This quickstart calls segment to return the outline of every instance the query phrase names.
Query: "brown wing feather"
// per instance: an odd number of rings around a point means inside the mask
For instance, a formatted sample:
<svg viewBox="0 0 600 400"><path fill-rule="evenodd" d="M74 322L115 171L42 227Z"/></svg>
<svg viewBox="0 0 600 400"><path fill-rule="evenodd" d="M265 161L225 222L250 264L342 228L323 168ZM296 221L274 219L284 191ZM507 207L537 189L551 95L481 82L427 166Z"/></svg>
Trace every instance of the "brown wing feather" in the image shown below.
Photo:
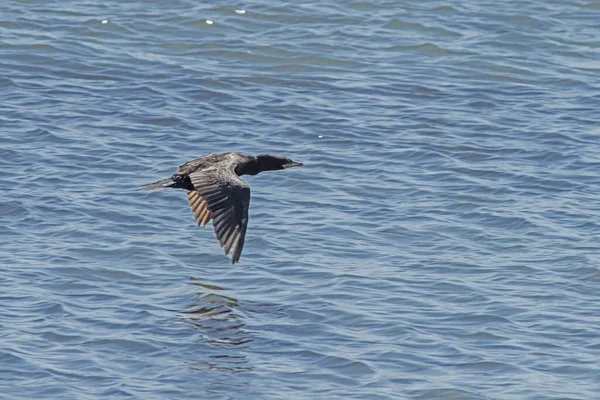
<svg viewBox="0 0 600 400"><path fill-rule="evenodd" d="M209 212L205 202L197 191L188 191L187 195L190 206L193 213L198 226L201 224L205 225L210 219L210 212Z"/></svg>

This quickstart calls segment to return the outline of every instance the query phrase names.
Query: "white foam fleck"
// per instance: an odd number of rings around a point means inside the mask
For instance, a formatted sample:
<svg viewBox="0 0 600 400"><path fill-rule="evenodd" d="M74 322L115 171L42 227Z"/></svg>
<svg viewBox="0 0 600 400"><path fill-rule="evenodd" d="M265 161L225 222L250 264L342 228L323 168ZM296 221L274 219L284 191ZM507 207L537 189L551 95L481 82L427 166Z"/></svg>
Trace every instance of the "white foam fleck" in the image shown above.
<svg viewBox="0 0 600 400"><path fill-rule="evenodd" d="M106 24L109 22L106 20L102 20L101 22L102 24Z"/></svg>
<svg viewBox="0 0 600 400"><path fill-rule="evenodd" d="M214 22L211 20L206 20L206 24L212 25Z"/></svg>
<svg viewBox="0 0 600 400"><path fill-rule="evenodd" d="M246 12L246 10L242 9L237 9L236 8L235 13L240 14L245 14Z"/></svg>

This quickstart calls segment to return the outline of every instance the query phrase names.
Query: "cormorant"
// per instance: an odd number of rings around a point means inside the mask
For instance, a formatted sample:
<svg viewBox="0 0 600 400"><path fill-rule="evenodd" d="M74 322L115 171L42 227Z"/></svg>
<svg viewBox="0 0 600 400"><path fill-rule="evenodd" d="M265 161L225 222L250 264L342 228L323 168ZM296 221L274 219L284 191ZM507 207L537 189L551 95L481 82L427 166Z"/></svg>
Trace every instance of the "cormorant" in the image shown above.
<svg viewBox="0 0 600 400"><path fill-rule="evenodd" d="M188 201L198 224L205 225L211 218L217 238L226 255L235 243L235 247L232 256L232 263L238 262L243 248L248 221L248 212L250 200L250 187L239 177L243 175L255 175L264 171L277 170L304 165L286 157L275 155L246 156L239 153L228 152L209 154L187 162L179 167L178 171L169 178L141 186L147 190L157 189L167 187L187 190Z"/></svg>

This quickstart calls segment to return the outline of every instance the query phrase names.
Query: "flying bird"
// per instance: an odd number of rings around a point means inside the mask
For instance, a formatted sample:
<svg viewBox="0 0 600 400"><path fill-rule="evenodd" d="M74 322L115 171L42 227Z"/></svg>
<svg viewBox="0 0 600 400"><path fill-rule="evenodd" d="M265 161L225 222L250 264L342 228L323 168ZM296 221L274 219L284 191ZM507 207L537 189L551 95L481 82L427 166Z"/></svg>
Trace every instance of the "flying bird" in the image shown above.
<svg viewBox="0 0 600 400"><path fill-rule="evenodd" d="M304 164L286 157L275 155L246 156L239 153L228 152L209 154L187 162L179 167L176 173L169 178L141 186L143 189L150 190L164 188L186 189L189 203L197 223L205 225L212 219L215 233L220 245L224 250L225 255L229 254L230 249L234 246L231 260L233 264L238 262L242 252L248 223L248 212L250 201L250 187L239 177L243 175L256 175L264 171L279 170Z"/></svg>

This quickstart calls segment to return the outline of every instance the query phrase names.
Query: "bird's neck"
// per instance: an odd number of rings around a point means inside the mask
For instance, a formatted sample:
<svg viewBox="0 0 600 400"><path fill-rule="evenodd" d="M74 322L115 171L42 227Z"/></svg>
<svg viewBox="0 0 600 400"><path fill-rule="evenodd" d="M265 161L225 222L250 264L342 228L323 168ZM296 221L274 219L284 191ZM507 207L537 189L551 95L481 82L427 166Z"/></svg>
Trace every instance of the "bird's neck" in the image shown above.
<svg viewBox="0 0 600 400"><path fill-rule="evenodd" d="M239 164L235 169L235 171L238 176L245 175L256 175L264 171L270 171L275 170L282 169L281 166L273 162L272 160L259 157L251 157L244 162Z"/></svg>
<svg viewBox="0 0 600 400"><path fill-rule="evenodd" d="M261 166L259 160L254 157L252 157L246 161L241 163L235 168L235 172L238 176L247 175L256 175L265 170Z"/></svg>

